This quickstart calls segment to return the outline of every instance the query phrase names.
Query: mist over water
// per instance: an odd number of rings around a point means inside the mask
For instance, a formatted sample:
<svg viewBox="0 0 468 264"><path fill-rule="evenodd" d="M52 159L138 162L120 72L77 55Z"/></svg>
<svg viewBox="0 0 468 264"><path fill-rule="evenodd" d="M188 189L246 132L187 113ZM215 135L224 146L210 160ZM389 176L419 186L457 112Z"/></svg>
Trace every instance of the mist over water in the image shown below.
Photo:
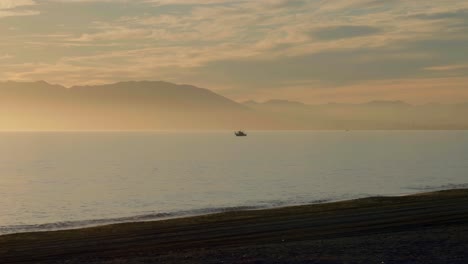
<svg viewBox="0 0 468 264"><path fill-rule="evenodd" d="M91 226L119 222L142 221L231 210L260 208L348 199L379 195L399 195L431 190L468 187L468 131L350 131L284 132L250 132L247 137L237 138L230 132L185 132L91 133L0 133L0 234Z"/></svg>

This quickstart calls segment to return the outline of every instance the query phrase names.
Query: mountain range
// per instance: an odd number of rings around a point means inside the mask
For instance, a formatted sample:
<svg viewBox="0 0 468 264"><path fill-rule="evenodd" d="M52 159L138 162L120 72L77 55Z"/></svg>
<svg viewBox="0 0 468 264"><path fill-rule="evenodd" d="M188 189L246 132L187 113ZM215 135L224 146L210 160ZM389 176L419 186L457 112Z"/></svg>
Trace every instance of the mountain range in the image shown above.
<svg viewBox="0 0 468 264"><path fill-rule="evenodd" d="M411 105L401 101L373 101L361 104L337 104L309 105L299 102L276 99L265 102L250 101L239 103L208 90L189 85L181 85L159 81L133 81L102 85L65 87L60 85L54 85L43 81L33 82L9 82L0 82L0 130L162 130L185 129L206 130L229 129L269 129L274 130L285 129L467 129L468 104L445 105L441 104Z"/></svg>

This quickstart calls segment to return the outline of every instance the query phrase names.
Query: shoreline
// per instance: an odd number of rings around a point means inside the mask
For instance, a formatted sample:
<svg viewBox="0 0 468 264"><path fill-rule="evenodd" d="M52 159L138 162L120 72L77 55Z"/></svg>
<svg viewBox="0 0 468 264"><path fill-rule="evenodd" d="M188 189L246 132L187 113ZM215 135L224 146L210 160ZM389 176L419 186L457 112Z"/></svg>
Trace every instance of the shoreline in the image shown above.
<svg viewBox="0 0 468 264"><path fill-rule="evenodd" d="M117 259L122 263L138 263L143 259L164 263L204 263L195 261L199 258L207 261L225 259L227 253L235 255L242 252L280 251L289 245L291 250L302 247L317 247L318 241L343 241L351 239L345 248L353 248L353 253L371 249L377 245L355 248L365 236L367 241L390 234L391 238L381 238L377 241L392 241L409 235L408 240L419 246L413 250L425 249L420 242L426 240L437 241L443 244L453 243L452 250L460 247L464 250L468 249L468 239L448 240L443 234L464 234L468 238L468 189L455 189L431 192L422 192L410 195L387 197L373 197L315 204L290 206L277 208L234 211L156 221L131 222L68 230L10 234L0 236L0 263L60 263L66 261L70 263L111 263ZM332 262L351 257L355 255L348 253L340 257L341 248L337 253L329 253ZM449 252L437 256L449 258L455 255L468 262L468 253L462 256ZM436 233L440 228L447 229L436 237L432 237L431 233ZM373 249L380 253L389 247L384 243L380 249ZM285 252L279 258L290 259ZM193 262L184 259L188 256L192 256ZM324 251L335 246L331 245L320 250ZM389 258L395 258L399 254L390 254Z"/></svg>
<svg viewBox="0 0 468 264"><path fill-rule="evenodd" d="M310 206L343 202L350 202L362 199L389 197L387 198L411 196L422 194L428 194L443 191L451 191L468 189L468 184L462 184L461 187L445 188L445 187L416 190L412 192L390 195L379 195L337 199L320 199L307 202L293 203L279 203L276 205L254 205L250 206L244 205L228 207L202 208L191 210L185 210L170 212L165 212L126 216L111 218L84 220L57 222L26 225L14 225L2 227L6 229L10 228L20 230L11 232L0 233L0 238L4 236L31 233L41 233L77 230L123 224L134 224L150 222L173 220L187 218L208 216L226 213L250 211L257 211L281 209L293 207ZM52 227L48 228L47 226L62 226L60 227Z"/></svg>

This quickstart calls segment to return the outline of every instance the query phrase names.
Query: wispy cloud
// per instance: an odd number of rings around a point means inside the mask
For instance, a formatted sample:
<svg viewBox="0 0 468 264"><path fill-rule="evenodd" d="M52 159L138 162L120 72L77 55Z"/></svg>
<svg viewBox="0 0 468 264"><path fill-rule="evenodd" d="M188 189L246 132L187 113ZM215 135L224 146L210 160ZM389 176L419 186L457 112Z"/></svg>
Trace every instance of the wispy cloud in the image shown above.
<svg viewBox="0 0 468 264"><path fill-rule="evenodd" d="M21 7L32 6L36 5L36 2L32 0L0 0L0 18L4 17L21 16L22 16L36 15L40 13L38 11L17 9Z"/></svg>
<svg viewBox="0 0 468 264"><path fill-rule="evenodd" d="M0 0L0 10L11 9L15 9L13 8L24 6L28 6L35 5L36 3L35 1L31 0Z"/></svg>
<svg viewBox="0 0 468 264"><path fill-rule="evenodd" d="M460 64L456 65L446 65L438 66L426 67L425 70L432 71L447 71L464 70L468 70L468 64Z"/></svg>
<svg viewBox="0 0 468 264"><path fill-rule="evenodd" d="M14 57L9 54L2 54L4 55L0 54L0 60L4 60L13 58Z"/></svg>
<svg viewBox="0 0 468 264"><path fill-rule="evenodd" d="M310 0L138 0L50 0L36 1L28 0L0 1L0 17L39 14L44 15L16 20L2 19L0 30L4 30L3 52L13 57L0 61L0 79L45 79L67 84L109 82L130 79L164 79L210 86L214 88L230 86L225 92L236 97L258 94L251 91L281 91L287 83L305 80L310 84L310 95L319 84L328 87L349 86L391 79L400 80L411 77L423 80L434 77L443 78L468 76L462 72L468 62L468 21L467 16L468 2L456 0L413 1L341 0L328 1Z"/></svg>

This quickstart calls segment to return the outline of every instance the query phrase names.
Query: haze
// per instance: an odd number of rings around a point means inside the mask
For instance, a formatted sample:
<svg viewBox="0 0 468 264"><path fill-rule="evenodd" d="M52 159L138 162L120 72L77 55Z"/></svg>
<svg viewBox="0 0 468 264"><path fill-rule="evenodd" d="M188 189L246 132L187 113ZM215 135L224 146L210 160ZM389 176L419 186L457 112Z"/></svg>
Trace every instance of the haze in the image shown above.
<svg viewBox="0 0 468 264"><path fill-rule="evenodd" d="M468 123L464 117L468 111L468 2L457 0L412 1L342 0L323 1L319 0L185 0L0 0L0 81L0 130L198 129L467 129Z"/></svg>

